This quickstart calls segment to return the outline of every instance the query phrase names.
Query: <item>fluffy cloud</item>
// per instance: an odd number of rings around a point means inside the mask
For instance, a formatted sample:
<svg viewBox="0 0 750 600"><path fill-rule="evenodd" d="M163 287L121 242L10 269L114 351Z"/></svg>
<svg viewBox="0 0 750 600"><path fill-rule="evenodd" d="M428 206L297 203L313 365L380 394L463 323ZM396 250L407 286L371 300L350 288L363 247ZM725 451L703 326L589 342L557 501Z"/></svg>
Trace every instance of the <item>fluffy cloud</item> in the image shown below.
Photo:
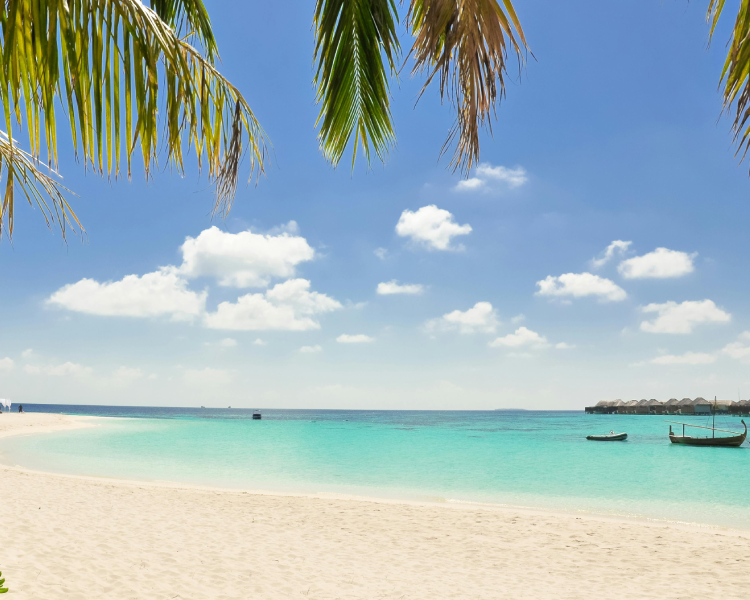
<svg viewBox="0 0 750 600"><path fill-rule="evenodd" d="M739 337L739 341L733 342L727 345L722 349L722 353L745 364L750 364L750 331L745 331Z"/></svg>
<svg viewBox="0 0 750 600"><path fill-rule="evenodd" d="M419 209L415 212L404 210L396 226L396 233L402 237L409 237L415 242L423 244L429 249L442 250L458 249L451 246L452 239L457 236L469 234L472 230L470 224L460 225L454 221L454 217L448 210L440 209L434 205L429 205Z"/></svg>
<svg viewBox="0 0 750 600"><path fill-rule="evenodd" d="M491 333L495 331L499 322L495 311L490 302L477 302L474 306L466 311L455 310L442 316L441 318L431 320L427 322L426 326L427 332L457 330L465 334L478 332Z"/></svg>
<svg viewBox="0 0 750 600"><path fill-rule="evenodd" d="M358 334L352 335L346 334L342 334L336 338L336 341L340 343L350 344L355 343L369 343L374 341L374 338L371 337L364 334Z"/></svg>
<svg viewBox="0 0 750 600"><path fill-rule="evenodd" d="M388 251L386 248L380 247L376 249L375 248L374 253L379 259L384 260L386 259L388 255Z"/></svg>
<svg viewBox="0 0 750 600"><path fill-rule="evenodd" d="M4 371L6 372L14 369L15 364L12 358L7 357L0 359L0 372Z"/></svg>
<svg viewBox="0 0 750 600"><path fill-rule="evenodd" d="M174 268L167 267L142 276L130 275L119 281L102 283L85 278L73 284L66 285L51 295L46 304L62 307L75 312L106 316L148 317L169 316L174 320L191 320L204 311L207 292L197 293L187 289L187 282L177 274Z"/></svg>
<svg viewBox="0 0 750 600"><path fill-rule="evenodd" d="M654 313L658 316L652 321L643 321L640 326L641 331L656 333L685 334L691 333L695 325L703 323L725 323L731 321L731 315L717 307L713 301L707 299L702 301L685 301L679 304L673 301L660 304L652 303L642 308L643 313Z"/></svg>
<svg viewBox="0 0 750 600"><path fill-rule="evenodd" d="M679 355L661 355L649 361L651 364L662 365L693 365L710 364L714 363L717 359L716 355L707 353L686 352L685 354Z"/></svg>
<svg viewBox="0 0 750 600"><path fill-rule="evenodd" d="M35 353L32 348L29 348L21 352L21 354L22 358L27 359L33 358L35 355Z"/></svg>
<svg viewBox="0 0 750 600"><path fill-rule="evenodd" d="M382 282L378 284L376 291L378 295L386 295L401 294L414 295L423 293L425 287L421 284L400 284L395 279L388 282Z"/></svg>
<svg viewBox="0 0 750 600"><path fill-rule="evenodd" d="M610 280L584 271L584 273L571 273L564 274L557 277L549 276L545 279L537 282L539 289L536 294L541 296L564 297L572 297L576 298L590 296L598 297L600 301L620 301L626 298L626 292Z"/></svg>
<svg viewBox="0 0 750 600"><path fill-rule="evenodd" d="M624 261L618 266L618 271L624 278L631 279L654 278L674 278L683 276L694 271L693 261L697 253L690 254L661 247L642 256L631 258Z"/></svg>
<svg viewBox="0 0 750 600"><path fill-rule="evenodd" d="M489 347L498 347L517 348L526 346L531 347L545 347L549 345L547 339L539 334L522 326L513 333L496 339L489 343Z"/></svg>
<svg viewBox="0 0 750 600"><path fill-rule="evenodd" d="M268 343L260 338L257 338L253 343L253 345L264 346Z"/></svg>
<svg viewBox="0 0 750 600"><path fill-rule="evenodd" d="M509 168L502 166L493 166L488 163L480 163L476 170L475 177L460 181L454 188L457 191L468 191L487 190L491 188L493 184L500 183L512 188L520 187L528 181L527 172L523 167Z"/></svg>
<svg viewBox="0 0 750 600"><path fill-rule="evenodd" d="M312 346L304 346L299 349L300 354L301 353L318 353L323 351L323 348L319 345L316 345Z"/></svg>
<svg viewBox="0 0 750 600"><path fill-rule="evenodd" d="M594 268L599 268L603 266L613 258L616 253L624 254L633 242L629 241L615 240L608 246L599 258L592 259L591 263Z"/></svg>
<svg viewBox="0 0 750 600"><path fill-rule="evenodd" d="M277 235L255 233L247 231L234 234L222 231L215 226L203 231L195 238L187 237L181 248L184 263L179 267L179 273L188 278L207 276L216 278L221 286L241 287L265 287L275 278L289 278L294 276L297 264L312 260L315 256L314 251L303 237L292 235L296 230L296 223L292 222Z"/></svg>
<svg viewBox="0 0 750 600"><path fill-rule="evenodd" d="M264 293L249 294L239 297L236 303L223 302L218 305L216 312L206 314L204 318L205 327L214 329L237 330L282 330L301 331L320 328L320 323L313 317L342 308L341 303L324 294L309 291L310 282L303 279L293 279L276 285Z"/></svg>

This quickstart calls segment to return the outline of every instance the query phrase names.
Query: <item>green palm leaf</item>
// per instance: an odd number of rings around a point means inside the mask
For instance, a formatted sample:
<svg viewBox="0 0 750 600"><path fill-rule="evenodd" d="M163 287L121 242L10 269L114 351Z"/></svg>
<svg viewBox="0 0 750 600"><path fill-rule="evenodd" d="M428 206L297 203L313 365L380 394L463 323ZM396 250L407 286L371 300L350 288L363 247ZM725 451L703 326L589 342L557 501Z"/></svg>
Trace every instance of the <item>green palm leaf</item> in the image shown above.
<svg viewBox="0 0 750 600"><path fill-rule="evenodd" d="M321 106L318 120L320 145L325 156L335 167L353 138L352 168L356 159L357 149L361 145L369 165L371 157L371 148L382 161L396 140L391 115L388 76L396 72L395 64L400 48L395 29L398 19L394 0L317 0L314 22L316 41L315 55L318 65L314 81L317 88L317 99Z"/></svg>
<svg viewBox="0 0 750 600"><path fill-rule="evenodd" d="M216 47L208 18L201 0L153 0L153 6L166 20L137 0L6 0L0 9L0 89L8 150L0 174L7 182L0 229L13 233L14 186L10 169L14 163L13 122L25 127L28 137L27 186L20 186L29 199L39 204L39 196L26 193L33 188L48 195L51 207L44 217L63 226L77 220L61 201L34 167L46 146L48 168L57 168L57 102L67 108L70 132L78 157L97 173L118 176L123 152L130 178L132 157L138 149L148 178L153 172L162 143L168 160L180 173L184 170L183 148L194 149L201 169L205 168L216 192L215 213L227 214L237 189L241 157L248 154L250 178L264 172L267 138L242 94L218 72L213 63ZM48 186L33 187L44 180Z"/></svg>
<svg viewBox="0 0 750 600"><path fill-rule="evenodd" d="M743 160L750 147L750 127L747 122L750 117L750 5L747 0L741 0L729 45L728 53L721 74L720 87L723 82L723 92L724 109L729 113L734 105L734 118L732 126L735 141L738 145L737 153ZM710 0L707 17L710 24L710 36L713 37L726 0Z"/></svg>

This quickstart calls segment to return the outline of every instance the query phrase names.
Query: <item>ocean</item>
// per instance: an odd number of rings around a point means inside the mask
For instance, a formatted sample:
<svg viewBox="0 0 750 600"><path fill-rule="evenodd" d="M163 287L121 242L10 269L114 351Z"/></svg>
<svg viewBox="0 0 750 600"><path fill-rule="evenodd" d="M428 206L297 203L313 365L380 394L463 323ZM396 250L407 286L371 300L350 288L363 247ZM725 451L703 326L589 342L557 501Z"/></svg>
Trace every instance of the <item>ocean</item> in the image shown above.
<svg viewBox="0 0 750 600"><path fill-rule="evenodd" d="M311 493L329 493L435 502L474 502L701 523L750 529L750 448L699 448L671 444L667 438L668 425L661 416L587 415L580 411L367 411L262 409L263 420L251 420L253 410L42 405L24 405L27 411L118 417L96 428L0 439L0 462L38 470L129 479L169 481L248 490ZM586 434L627 431L629 441L606 443L586 441ZM721 417L716 426L742 431L738 418ZM705 417L681 417L689 423L705 424Z"/></svg>

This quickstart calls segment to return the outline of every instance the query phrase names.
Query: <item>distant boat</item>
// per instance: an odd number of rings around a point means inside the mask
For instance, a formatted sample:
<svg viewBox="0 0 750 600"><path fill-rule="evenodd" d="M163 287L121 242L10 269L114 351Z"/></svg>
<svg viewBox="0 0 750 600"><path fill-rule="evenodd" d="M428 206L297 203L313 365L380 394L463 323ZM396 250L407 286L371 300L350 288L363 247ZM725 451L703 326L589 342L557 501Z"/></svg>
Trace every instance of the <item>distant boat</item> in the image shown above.
<svg viewBox="0 0 750 600"><path fill-rule="evenodd" d="M627 433L616 433L611 430L609 434L599 435L591 435L587 436L586 440L599 441L625 441L627 438Z"/></svg>
<svg viewBox="0 0 750 600"><path fill-rule="evenodd" d="M713 416L712 427L707 427L683 423L668 421L670 423L683 425L682 436L673 434L671 424L669 430L669 438L672 443L699 446L732 447L739 447L745 440L747 436L747 426L743 420L740 420L744 427L744 432L742 433L715 428L716 399L712 410ZM712 431L712 437L697 437L685 435L685 427L689 427L705 429ZM716 437L716 431L735 434L731 436Z"/></svg>
<svg viewBox="0 0 750 600"><path fill-rule="evenodd" d="M261 420L262 417L260 412L259 411L255 411L252 416L252 419L255 420Z"/></svg>

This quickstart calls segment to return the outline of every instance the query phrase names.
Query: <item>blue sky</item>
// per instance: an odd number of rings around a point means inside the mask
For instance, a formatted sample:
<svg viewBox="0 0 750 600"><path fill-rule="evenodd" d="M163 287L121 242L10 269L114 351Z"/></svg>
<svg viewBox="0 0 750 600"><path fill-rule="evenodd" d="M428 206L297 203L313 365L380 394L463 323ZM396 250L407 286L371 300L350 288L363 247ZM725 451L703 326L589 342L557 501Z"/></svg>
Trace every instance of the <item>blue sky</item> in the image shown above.
<svg viewBox="0 0 750 600"><path fill-rule="evenodd" d="M60 168L88 234L84 244L72 237L66 246L28 206L18 209L14 242L0 242L0 394L22 402L236 406L380 408L580 408L597 400L750 395L747 224L750 220L748 164L738 165L717 87L731 15L709 50L703 3L645 1L534 3L518 0L517 7L535 58L509 83L493 136L482 136L482 167L466 185L437 156L453 117L432 89L413 107L422 81L403 76L392 92L398 144L385 165L330 168L319 152L313 125L317 114L312 85L311 5L302 2L294 11L279 3L237 3L229 13L217 2L208 3L223 60L221 70L242 90L273 142L273 164L258 186L241 187L228 219L211 221L212 192L190 164L184 179L167 170L146 183L135 168L133 181L108 182L84 171L63 143ZM596 266L614 240L610 259Z"/></svg>

